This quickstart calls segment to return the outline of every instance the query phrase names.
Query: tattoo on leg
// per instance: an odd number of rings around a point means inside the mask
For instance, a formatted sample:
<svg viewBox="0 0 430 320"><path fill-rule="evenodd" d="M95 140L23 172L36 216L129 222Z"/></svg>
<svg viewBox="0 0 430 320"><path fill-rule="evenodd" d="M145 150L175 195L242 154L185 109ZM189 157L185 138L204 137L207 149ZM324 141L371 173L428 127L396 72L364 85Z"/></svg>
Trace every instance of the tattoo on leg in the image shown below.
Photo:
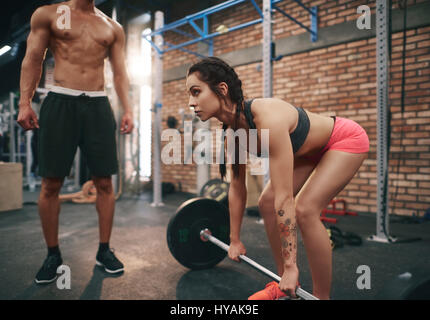
<svg viewBox="0 0 430 320"><path fill-rule="evenodd" d="M283 210L279 210L278 213L278 215L282 217L284 215L284 211Z"/></svg>
<svg viewBox="0 0 430 320"><path fill-rule="evenodd" d="M288 226L282 223L280 223L279 226L279 231L282 237L288 237L290 235L290 231Z"/></svg>
<svg viewBox="0 0 430 320"><path fill-rule="evenodd" d="M283 249L282 252L285 259L288 260L290 257L290 253L287 249Z"/></svg>
<svg viewBox="0 0 430 320"><path fill-rule="evenodd" d="M281 238L282 250L282 254L286 262L292 258L292 263L296 264L296 254L294 254L294 250L295 252L297 247L296 241L297 243L297 227L296 223L292 222L291 219L286 219L284 223L280 223L278 225Z"/></svg>

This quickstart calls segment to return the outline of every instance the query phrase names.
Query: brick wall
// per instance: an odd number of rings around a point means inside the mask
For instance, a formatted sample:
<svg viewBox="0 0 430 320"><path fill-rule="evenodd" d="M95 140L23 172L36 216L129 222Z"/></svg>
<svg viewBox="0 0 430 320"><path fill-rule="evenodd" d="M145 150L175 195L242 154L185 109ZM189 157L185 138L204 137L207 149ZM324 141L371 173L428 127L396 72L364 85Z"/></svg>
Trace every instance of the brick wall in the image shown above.
<svg viewBox="0 0 430 320"><path fill-rule="evenodd" d="M273 92L275 96L313 112L344 117L354 120L365 128L370 138L370 155L351 182L338 196L347 199L350 209L362 212L376 212L376 86L375 37L287 56L274 64ZM407 31L406 55L405 106L404 114L400 113L403 33L399 32L392 35L392 54L390 88L392 123L390 162L390 212L404 215L423 214L430 205L430 70L430 26ZM372 8L372 19L375 19L374 9L376 1L303 1L306 6L319 5L319 28L357 19L356 8L363 3ZM261 44L261 24L215 38L215 55ZM188 97L185 91L185 79L163 83L163 119L170 115L180 118L178 111L182 107L186 112L190 112L187 106ZM183 191L196 192L196 165L162 165L163 180L181 184ZM261 62L235 67L243 82L245 95L249 98L262 96L262 85ZM235 7L214 16L212 20L212 28L255 19L257 14L254 8L249 4ZM289 20L277 14L274 26L274 39L288 37L305 31ZM198 60L195 56L175 51L165 55L163 68L167 69ZM278 6L308 26L308 14L293 1L284 1ZM218 166L211 166L211 177L218 177ZM218 120L211 120L211 128L219 128ZM408 1L408 6L424 1Z"/></svg>

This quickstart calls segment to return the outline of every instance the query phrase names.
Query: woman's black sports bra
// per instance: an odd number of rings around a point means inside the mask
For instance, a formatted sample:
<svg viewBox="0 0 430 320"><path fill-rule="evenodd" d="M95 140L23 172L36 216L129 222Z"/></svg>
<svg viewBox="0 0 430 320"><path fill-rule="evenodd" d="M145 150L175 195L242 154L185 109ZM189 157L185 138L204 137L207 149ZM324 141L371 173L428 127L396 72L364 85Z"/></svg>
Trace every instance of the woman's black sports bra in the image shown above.
<svg viewBox="0 0 430 320"><path fill-rule="evenodd" d="M298 123L296 129L290 134L291 144L292 142L293 153L296 153L304 143L309 132L310 126L310 122L307 114L303 108L299 107L294 107L297 109L299 116ZM246 119L251 130L252 129L256 129L256 126L253 120L253 116L251 112L251 106L253 99L245 101L244 106L244 111Z"/></svg>

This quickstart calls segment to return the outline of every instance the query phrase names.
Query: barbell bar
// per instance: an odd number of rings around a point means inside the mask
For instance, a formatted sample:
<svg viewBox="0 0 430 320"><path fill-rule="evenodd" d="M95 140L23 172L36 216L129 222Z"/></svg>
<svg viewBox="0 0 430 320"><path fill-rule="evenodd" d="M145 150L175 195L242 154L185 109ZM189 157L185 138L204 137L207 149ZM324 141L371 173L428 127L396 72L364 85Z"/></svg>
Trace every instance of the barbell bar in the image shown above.
<svg viewBox="0 0 430 320"><path fill-rule="evenodd" d="M280 277L274 273L256 262L248 257L244 255L239 255L240 259L248 264L252 267L266 275L279 283L281 281L281 277ZM206 228L200 231L200 237L202 241L209 241L215 245L219 247L228 253L229 245L221 241L212 235L209 229ZM295 290L296 295L306 300L320 300L308 292L299 287Z"/></svg>

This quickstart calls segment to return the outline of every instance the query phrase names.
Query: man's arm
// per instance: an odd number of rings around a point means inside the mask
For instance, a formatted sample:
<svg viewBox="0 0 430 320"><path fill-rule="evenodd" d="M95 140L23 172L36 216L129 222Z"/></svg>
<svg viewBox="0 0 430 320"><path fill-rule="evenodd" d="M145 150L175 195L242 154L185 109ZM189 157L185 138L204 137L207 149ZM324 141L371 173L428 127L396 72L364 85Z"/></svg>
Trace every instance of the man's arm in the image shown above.
<svg viewBox="0 0 430 320"><path fill-rule="evenodd" d="M125 61L125 34L122 27L117 23L113 21L115 30L115 40L110 49L110 53L109 57L112 68L113 74L113 78L115 89L123 107L124 113L133 113L130 105L128 96L129 86L129 81L126 68Z"/></svg>
<svg viewBox="0 0 430 320"><path fill-rule="evenodd" d="M128 96L129 86L129 81L125 64L125 34L121 25L113 21L115 32L115 40L110 49L109 59L112 67L114 86L121 103L124 112L121 121L121 133L127 134L132 132L134 126L133 123L133 115Z"/></svg>
<svg viewBox="0 0 430 320"><path fill-rule="evenodd" d="M42 71L42 66L46 51L49 44L50 32L50 20L45 7L39 7L33 14L31 20L31 30L27 40L27 47L25 56L22 63L20 82L20 100L19 104L20 108L31 107L31 101L41 77Z"/></svg>

